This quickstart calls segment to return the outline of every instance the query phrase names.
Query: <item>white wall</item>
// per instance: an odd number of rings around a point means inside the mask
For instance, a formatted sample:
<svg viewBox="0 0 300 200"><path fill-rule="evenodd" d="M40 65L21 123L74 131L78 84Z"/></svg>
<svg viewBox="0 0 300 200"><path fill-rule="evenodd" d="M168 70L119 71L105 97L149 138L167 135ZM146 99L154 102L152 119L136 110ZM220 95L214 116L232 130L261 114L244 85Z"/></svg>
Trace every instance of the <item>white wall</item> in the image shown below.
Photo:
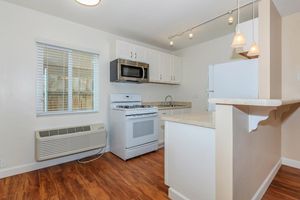
<svg viewBox="0 0 300 200"><path fill-rule="evenodd" d="M20 7L15 5L0 1L0 70L0 160L4 169L0 169L0 177L2 172L13 167L24 165L30 168L35 165L34 152L34 131L37 129L78 125L101 122L108 123L109 94L122 92L131 93L140 93L145 101L154 101L163 100L167 94L175 95L176 86L161 85L129 84L118 84L109 82L109 63L113 56L113 47L117 36L58 18ZM36 52L35 41L39 39L50 41L70 47L93 50L100 53L100 100L99 104L100 112L92 114L84 114L40 117L36 117L35 108L35 82L37 65L36 62Z"/></svg>
<svg viewBox="0 0 300 200"><path fill-rule="evenodd" d="M187 99L191 100L193 105L193 110L200 111L206 111L208 107L208 95L207 91L208 87L208 66L211 64L217 64L227 62L237 58L232 49L230 48L233 37L233 33L225 36L203 43L177 51L176 54L183 57L183 78L182 82L183 84L179 86L177 94L175 98L181 100Z"/></svg>
<svg viewBox="0 0 300 200"><path fill-rule="evenodd" d="M266 123L259 125L258 129L251 133L248 132L249 124L249 109L252 115L260 115L268 111L262 107L248 106L240 106L224 105L217 105L216 108L216 193L217 199L228 200L261 199L265 191L268 187L280 166L281 154L281 122L274 111L270 113L270 117Z"/></svg>
<svg viewBox="0 0 300 200"><path fill-rule="evenodd" d="M282 22L282 46L283 44L282 53L282 94L284 99L300 99L300 58L299 54L300 38L299 39L300 31L300 13L296 13L289 16L283 17ZM283 122L282 127L282 156L292 160L296 160L300 162L300 148L299 144L300 140L300 126L299 122L300 116L300 109L297 110Z"/></svg>

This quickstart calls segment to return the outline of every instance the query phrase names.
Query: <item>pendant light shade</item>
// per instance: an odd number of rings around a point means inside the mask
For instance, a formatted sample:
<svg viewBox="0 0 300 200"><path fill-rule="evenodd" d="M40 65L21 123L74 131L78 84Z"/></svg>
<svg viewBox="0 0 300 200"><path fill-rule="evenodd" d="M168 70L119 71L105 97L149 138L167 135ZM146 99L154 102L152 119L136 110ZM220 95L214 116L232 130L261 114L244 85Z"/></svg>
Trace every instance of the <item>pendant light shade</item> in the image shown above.
<svg viewBox="0 0 300 200"><path fill-rule="evenodd" d="M247 56L252 57L259 56L260 52L258 45L257 45L254 41L250 48L249 53L248 51Z"/></svg>
<svg viewBox="0 0 300 200"><path fill-rule="evenodd" d="M241 33L239 28L240 22L240 5L239 0L237 0L237 16L238 14L237 19L238 19L237 23L237 27L235 35L233 39L233 41L231 47L237 49L241 49L246 43L246 39L244 35L244 34Z"/></svg>
<svg viewBox="0 0 300 200"><path fill-rule="evenodd" d="M100 0L77 0L75 1L83 5L90 6L95 6L99 4L100 2Z"/></svg>
<svg viewBox="0 0 300 200"><path fill-rule="evenodd" d="M240 48L244 46L246 43L246 39L244 35L240 32L238 32L240 31L236 32L232 43L231 47L237 49L235 48Z"/></svg>
<svg viewBox="0 0 300 200"><path fill-rule="evenodd" d="M254 31L255 27L254 21L255 13L254 4L254 0L252 0L252 36L253 42L247 54L247 56L252 57L254 57L259 56L260 52L259 47L255 41L255 35L254 37L255 29Z"/></svg>

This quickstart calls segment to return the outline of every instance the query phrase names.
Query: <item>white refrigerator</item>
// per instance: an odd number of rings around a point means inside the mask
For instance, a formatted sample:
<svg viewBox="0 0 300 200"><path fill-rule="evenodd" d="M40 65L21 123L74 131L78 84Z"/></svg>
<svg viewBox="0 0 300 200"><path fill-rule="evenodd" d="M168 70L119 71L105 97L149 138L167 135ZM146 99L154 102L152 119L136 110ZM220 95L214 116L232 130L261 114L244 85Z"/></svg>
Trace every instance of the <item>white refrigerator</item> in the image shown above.
<svg viewBox="0 0 300 200"><path fill-rule="evenodd" d="M253 59L251 60L243 60L226 63L213 65L209 65L209 86L208 90L209 98L237 98L241 99L245 98L250 99L258 99L258 59ZM208 111L215 111L215 104L209 104Z"/></svg>

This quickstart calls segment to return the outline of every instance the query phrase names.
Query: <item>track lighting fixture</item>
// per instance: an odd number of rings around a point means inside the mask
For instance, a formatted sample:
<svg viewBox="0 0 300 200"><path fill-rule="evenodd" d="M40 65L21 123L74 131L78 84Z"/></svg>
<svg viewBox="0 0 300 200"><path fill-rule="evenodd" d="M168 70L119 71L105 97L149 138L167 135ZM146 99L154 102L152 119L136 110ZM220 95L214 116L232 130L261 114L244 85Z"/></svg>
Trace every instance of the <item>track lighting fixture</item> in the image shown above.
<svg viewBox="0 0 300 200"><path fill-rule="evenodd" d="M175 34L168 37L170 41L169 43L171 47L172 46L174 45L173 39L179 37L184 36L182 35L188 34L188 38L191 39L195 36L194 35L191 31L196 29L202 26L203 25L208 24L208 23L218 19L229 15L228 20L228 24L230 25L234 24L235 19L233 15L233 12L237 10L238 12L238 23L236 32L235 37L233 41L232 46L234 48L239 48L245 45L246 41L246 39L242 33L240 32L239 27L240 8L246 7L247 6L251 4L251 2L249 2L241 6L239 0L237 1L238 7L234 9L229 12L226 12L210 19L203 22L199 24L189 28L181 32ZM259 0L254 0L255 2Z"/></svg>
<svg viewBox="0 0 300 200"><path fill-rule="evenodd" d="M170 46L174 46L174 41L172 40L170 40L169 44Z"/></svg>
<svg viewBox="0 0 300 200"><path fill-rule="evenodd" d="M228 23L230 25L232 25L234 21L234 18L232 14L232 11L231 11L227 14L229 14Z"/></svg>

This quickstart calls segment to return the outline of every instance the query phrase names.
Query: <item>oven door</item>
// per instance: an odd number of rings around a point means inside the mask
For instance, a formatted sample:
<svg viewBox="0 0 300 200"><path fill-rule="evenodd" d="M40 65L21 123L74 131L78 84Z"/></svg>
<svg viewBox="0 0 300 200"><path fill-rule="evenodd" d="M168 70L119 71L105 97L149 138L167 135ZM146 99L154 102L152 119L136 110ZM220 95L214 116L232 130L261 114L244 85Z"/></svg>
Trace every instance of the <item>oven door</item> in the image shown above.
<svg viewBox="0 0 300 200"><path fill-rule="evenodd" d="M158 134L159 130L158 121L158 114L143 114L145 115L127 116L126 119L126 125L127 133L126 140L127 140L126 144L126 148L129 148L145 144L150 142L157 141L158 141Z"/></svg>

